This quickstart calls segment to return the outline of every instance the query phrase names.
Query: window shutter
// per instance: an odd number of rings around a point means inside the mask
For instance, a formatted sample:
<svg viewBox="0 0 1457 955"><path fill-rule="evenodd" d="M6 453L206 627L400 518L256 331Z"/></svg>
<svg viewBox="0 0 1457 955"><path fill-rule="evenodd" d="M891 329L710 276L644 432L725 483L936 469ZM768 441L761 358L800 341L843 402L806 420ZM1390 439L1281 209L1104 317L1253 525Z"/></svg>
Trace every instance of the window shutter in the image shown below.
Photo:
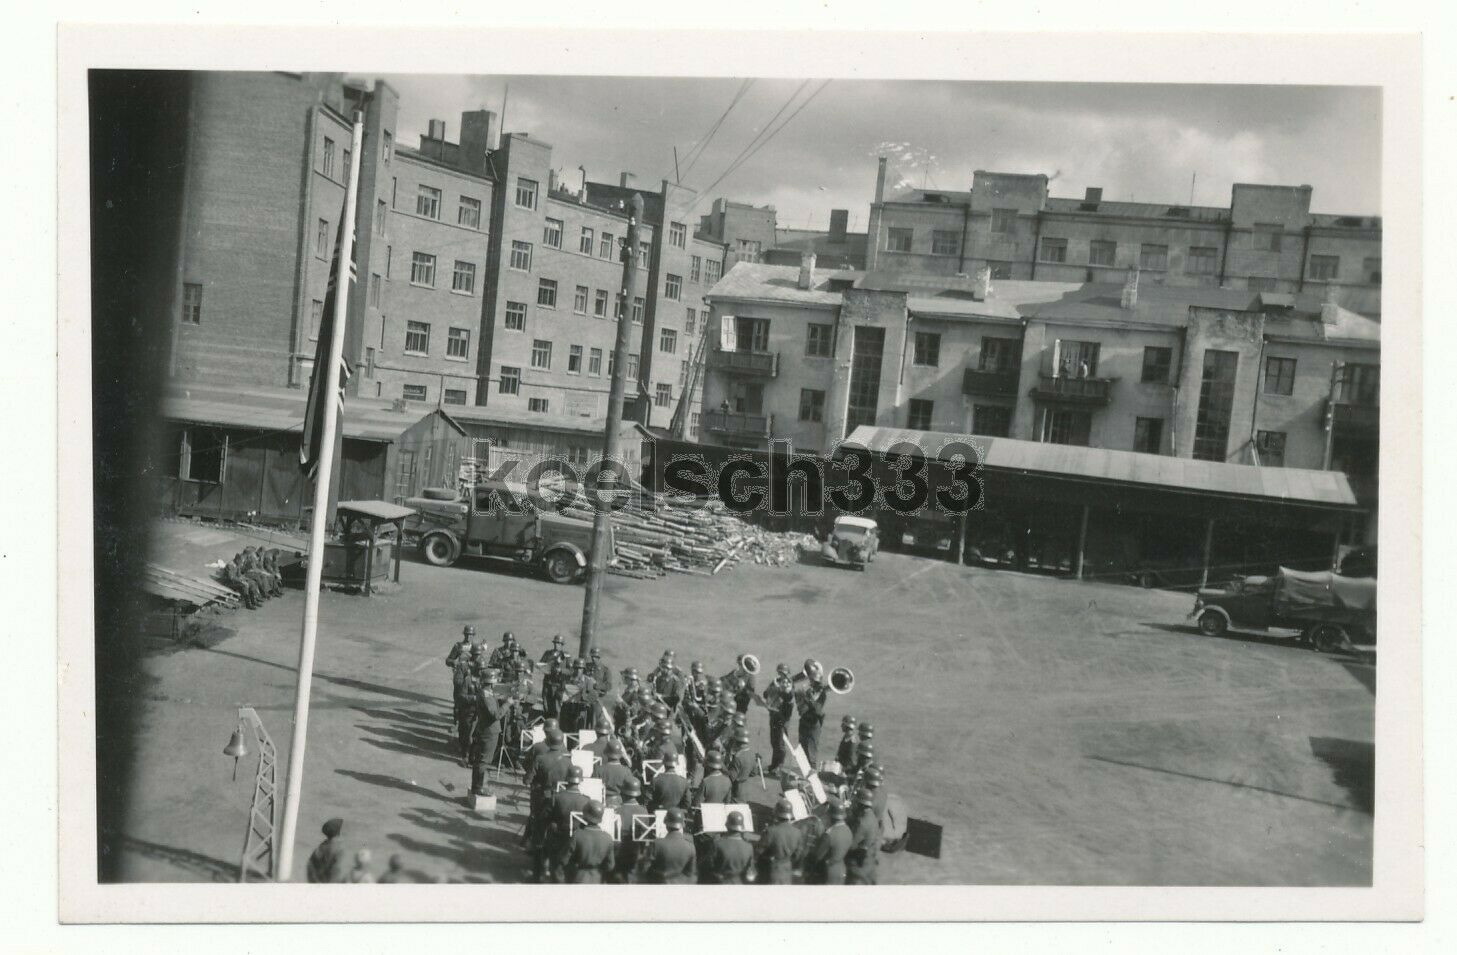
<svg viewBox="0 0 1457 955"><path fill-rule="evenodd" d="M721 315L720 320L720 348L724 351L736 351L736 318L732 315Z"/></svg>

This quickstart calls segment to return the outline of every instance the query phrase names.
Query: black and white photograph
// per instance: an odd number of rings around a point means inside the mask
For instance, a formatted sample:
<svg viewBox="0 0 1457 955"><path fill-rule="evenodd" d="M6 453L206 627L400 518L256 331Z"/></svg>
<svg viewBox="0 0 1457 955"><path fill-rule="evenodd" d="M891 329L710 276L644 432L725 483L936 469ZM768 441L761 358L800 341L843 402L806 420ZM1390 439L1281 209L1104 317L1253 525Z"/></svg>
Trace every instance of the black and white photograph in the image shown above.
<svg viewBox="0 0 1457 955"><path fill-rule="evenodd" d="M844 918L987 918L990 910L900 908L876 888L1074 890L1351 890L1350 916L1398 870L1417 880L1402 913L1420 914L1420 828L1382 828L1422 808L1420 737L1389 749L1377 727L1416 691L1420 509L1392 498L1420 455L1420 399L1408 363L1381 369L1420 336L1419 255L1393 186L1390 135L1409 121L1393 84L1332 70L1067 78L1064 70L922 72L827 69L824 38L798 62L778 46L701 71L613 60L604 40L590 69L519 55L466 70L337 50L324 60L259 50L246 68L101 57L70 60L84 258L68 264L89 289L71 373L89 381L90 451L74 461L90 502L74 516L92 551L62 658L90 673L62 765L62 891L260 892L281 882L300 906L319 883L364 883L354 920L400 911L379 884L474 886L550 908L555 892L644 918L803 918L796 892ZM700 886L693 909L648 915L659 886ZM261 901L229 918L269 920L284 911Z"/></svg>

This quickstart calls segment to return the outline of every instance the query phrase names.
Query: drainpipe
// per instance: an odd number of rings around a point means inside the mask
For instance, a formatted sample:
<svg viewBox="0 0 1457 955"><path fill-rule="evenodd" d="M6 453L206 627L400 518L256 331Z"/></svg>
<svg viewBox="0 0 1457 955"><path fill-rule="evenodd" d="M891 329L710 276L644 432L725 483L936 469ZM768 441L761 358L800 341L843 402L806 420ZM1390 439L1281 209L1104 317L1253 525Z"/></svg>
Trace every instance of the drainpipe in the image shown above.
<svg viewBox="0 0 1457 955"><path fill-rule="evenodd" d="M1251 414L1249 442L1251 462L1257 466L1261 464L1256 440L1257 434L1257 417L1265 370L1265 364L1264 360L1267 341L1262 333L1256 373L1256 386Z"/></svg>
<svg viewBox="0 0 1457 955"><path fill-rule="evenodd" d="M1042 219L1042 210L1039 209L1035 214L1034 219L1034 240L1032 248L1031 261L1031 272L1030 276L1031 280L1036 280L1036 270L1040 240L1040 230Z"/></svg>
<svg viewBox="0 0 1457 955"><path fill-rule="evenodd" d="M1306 274L1311 230L1311 226L1307 225L1302 229L1303 237L1302 253L1297 291L1303 291L1306 278Z"/></svg>
<svg viewBox="0 0 1457 955"><path fill-rule="evenodd" d="M963 212L963 225L958 262L958 274L965 272L966 250L969 227L969 219L971 212L971 206L970 202L965 202L961 204Z"/></svg>
<svg viewBox="0 0 1457 955"><path fill-rule="evenodd" d="M1225 222L1223 233L1223 240L1218 279L1218 286L1223 287L1226 277L1229 246L1232 230L1232 214L1231 218Z"/></svg>

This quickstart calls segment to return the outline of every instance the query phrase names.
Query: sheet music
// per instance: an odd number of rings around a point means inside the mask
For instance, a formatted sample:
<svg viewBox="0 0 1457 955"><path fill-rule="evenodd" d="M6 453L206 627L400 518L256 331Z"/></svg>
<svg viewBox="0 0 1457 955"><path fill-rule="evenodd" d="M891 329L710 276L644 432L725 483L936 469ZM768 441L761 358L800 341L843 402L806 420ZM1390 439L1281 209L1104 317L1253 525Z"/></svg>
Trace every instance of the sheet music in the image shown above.
<svg viewBox="0 0 1457 955"><path fill-rule="evenodd" d="M621 820L615 809L609 807L603 809L603 816L600 826L603 830L611 835L614 840L620 839ZM580 812L574 811L569 814L569 834L574 834L577 828L589 825L584 815Z"/></svg>
<svg viewBox="0 0 1457 955"><path fill-rule="evenodd" d="M829 800L821 780L817 776L812 774L806 777L809 786L815 800L815 805L823 804Z"/></svg>
<svg viewBox="0 0 1457 955"><path fill-rule="evenodd" d="M579 787L581 792L600 803L605 805L605 781L600 778L589 778L583 780Z"/></svg>
<svg viewBox="0 0 1457 955"><path fill-rule="evenodd" d="M569 754L572 764L581 768L583 773L584 777L591 777L594 771L594 767L597 759L593 753L588 750L572 750Z"/></svg>
<svg viewBox="0 0 1457 955"><path fill-rule="evenodd" d="M544 725L533 726L529 730L530 738L532 743L539 743L545 741L545 729Z"/></svg>
<svg viewBox="0 0 1457 955"><path fill-rule="evenodd" d="M666 827L665 820L667 810L655 810L652 817L637 815L633 817L633 826L632 839L639 842L646 841L666 835Z"/></svg>
<svg viewBox="0 0 1457 955"><path fill-rule="evenodd" d="M785 732L783 736L787 749L794 759L802 776L808 776L812 774L813 770L802 747L794 743Z"/></svg>
<svg viewBox="0 0 1457 955"><path fill-rule="evenodd" d="M595 742L598 738L595 730L589 729L582 729L576 735L578 740L577 744L577 748L585 748Z"/></svg>
<svg viewBox="0 0 1457 955"><path fill-rule="evenodd" d="M791 790L784 793L783 798L790 804L792 815L792 820L797 821L807 818L812 815L803 793L796 790Z"/></svg>
<svg viewBox="0 0 1457 955"><path fill-rule="evenodd" d="M727 815L734 811L740 812L743 818L745 832L753 832L753 817L749 804L711 803L703 803L700 808L702 831L712 833L727 832Z"/></svg>

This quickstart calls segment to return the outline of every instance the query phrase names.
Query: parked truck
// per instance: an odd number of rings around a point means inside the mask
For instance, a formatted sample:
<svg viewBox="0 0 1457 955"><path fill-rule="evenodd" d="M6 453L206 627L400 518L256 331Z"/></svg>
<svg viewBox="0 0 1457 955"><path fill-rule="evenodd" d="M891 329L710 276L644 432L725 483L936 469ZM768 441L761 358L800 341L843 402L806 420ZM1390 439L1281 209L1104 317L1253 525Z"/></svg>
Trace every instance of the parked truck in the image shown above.
<svg viewBox="0 0 1457 955"><path fill-rule="evenodd" d="M590 522L526 506L508 506L508 501L523 505L526 499L524 488L489 482L466 486L457 492L430 490L423 496L402 502L416 511L405 523L406 542L416 544L427 562L436 566L450 566L463 556L503 559L532 568L556 583L571 583L583 578L591 555L593 528Z"/></svg>
<svg viewBox="0 0 1457 955"><path fill-rule="evenodd" d="M1376 578L1343 576L1329 571L1303 572L1281 567L1275 575L1238 578L1221 588L1200 588L1191 614L1203 634L1220 636L1230 629L1255 630L1290 629L1321 652L1376 644Z"/></svg>

